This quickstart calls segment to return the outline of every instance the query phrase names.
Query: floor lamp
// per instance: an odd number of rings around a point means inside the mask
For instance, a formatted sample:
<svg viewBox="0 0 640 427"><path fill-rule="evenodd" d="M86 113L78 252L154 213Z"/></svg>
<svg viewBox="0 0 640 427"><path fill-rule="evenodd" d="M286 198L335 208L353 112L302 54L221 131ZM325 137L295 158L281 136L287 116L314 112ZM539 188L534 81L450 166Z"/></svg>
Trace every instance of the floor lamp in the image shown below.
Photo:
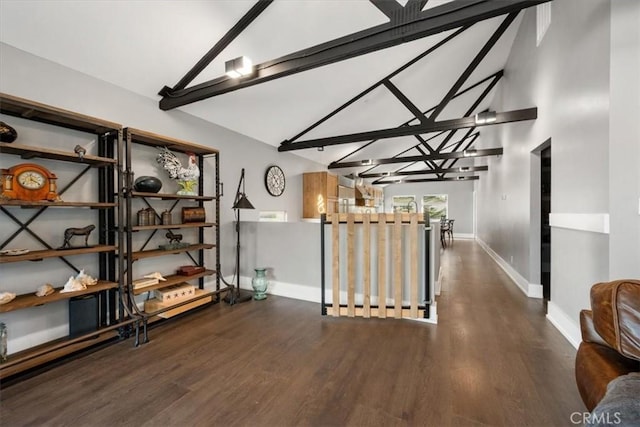
<svg viewBox="0 0 640 427"><path fill-rule="evenodd" d="M232 305L237 303L244 302L251 300L252 296L249 294L242 295L240 291L240 209L256 209L247 198L245 192L245 169L242 167L241 175L232 209L234 209L236 213L236 284L235 288L224 298L226 302Z"/></svg>

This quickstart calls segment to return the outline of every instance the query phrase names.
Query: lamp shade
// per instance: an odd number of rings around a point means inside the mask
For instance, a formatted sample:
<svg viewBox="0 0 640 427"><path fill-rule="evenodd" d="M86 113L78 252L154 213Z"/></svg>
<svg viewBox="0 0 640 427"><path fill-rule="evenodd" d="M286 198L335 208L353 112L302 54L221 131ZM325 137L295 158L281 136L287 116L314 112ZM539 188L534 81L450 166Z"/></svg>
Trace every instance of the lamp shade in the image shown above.
<svg viewBox="0 0 640 427"><path fill-rule="evenodd" d="M244 193L239 193L237 200L234 204L232 208L235 209L255 209Z"/></svg>

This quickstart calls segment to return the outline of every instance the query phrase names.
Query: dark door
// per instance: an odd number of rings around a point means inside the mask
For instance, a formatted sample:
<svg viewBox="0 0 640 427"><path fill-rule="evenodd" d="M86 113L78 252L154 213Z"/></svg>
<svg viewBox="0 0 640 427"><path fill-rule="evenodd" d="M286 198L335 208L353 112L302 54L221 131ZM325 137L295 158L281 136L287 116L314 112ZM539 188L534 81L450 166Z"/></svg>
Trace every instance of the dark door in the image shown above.
<svg viewBox="0 0 640 427"><path fill-rule="evenodd" d="M543 296L545 300L550 300L551 274L551 230L549 224L549 215L551 211L551 147L549 146L541 151L541 279L543 287Z"/></svg>

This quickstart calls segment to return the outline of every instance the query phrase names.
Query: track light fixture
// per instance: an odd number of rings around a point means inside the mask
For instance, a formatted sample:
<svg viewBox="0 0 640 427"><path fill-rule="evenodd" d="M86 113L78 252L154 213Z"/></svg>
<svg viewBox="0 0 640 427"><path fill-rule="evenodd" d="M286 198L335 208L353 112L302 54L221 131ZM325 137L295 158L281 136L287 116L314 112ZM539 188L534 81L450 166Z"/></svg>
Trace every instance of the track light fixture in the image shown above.
<svg viewBox="0 0 640 427"><path fill-rule="evenodd" d="M489 124L497 121L496 111L485 111L475 115L475 121L476 125L480 125Z"/></svg>
<svg viewBox="0 0 640 427"><path fill-rule="evenodd" d="M251 74L253 71L253 65L251 60L248 57L242 56L225 62L225 72L228 76L233 78L237 78Z"/></svg>

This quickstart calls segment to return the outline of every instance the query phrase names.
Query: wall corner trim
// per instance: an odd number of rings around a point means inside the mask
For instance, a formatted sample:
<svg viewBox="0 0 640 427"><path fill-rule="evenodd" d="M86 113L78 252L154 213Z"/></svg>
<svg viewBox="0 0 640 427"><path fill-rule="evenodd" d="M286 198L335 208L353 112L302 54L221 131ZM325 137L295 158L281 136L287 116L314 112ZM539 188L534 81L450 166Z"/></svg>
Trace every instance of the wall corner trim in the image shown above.
<svg viewBox="0 0 640 427"><path fill-rule="evenodd" d="M549 218L550 226L552 227L570 229L575 230L609 234L609 213L550 213Z"/></svg>
<svg viewBox="0 0 640 427"><path fill-rule="evenodd" d="M580 329L577 323L557 305L552 302L554 301L549 301L547 308L547 318L560 333L570 342L573 347L577 349L582 339Z"/></svg>

